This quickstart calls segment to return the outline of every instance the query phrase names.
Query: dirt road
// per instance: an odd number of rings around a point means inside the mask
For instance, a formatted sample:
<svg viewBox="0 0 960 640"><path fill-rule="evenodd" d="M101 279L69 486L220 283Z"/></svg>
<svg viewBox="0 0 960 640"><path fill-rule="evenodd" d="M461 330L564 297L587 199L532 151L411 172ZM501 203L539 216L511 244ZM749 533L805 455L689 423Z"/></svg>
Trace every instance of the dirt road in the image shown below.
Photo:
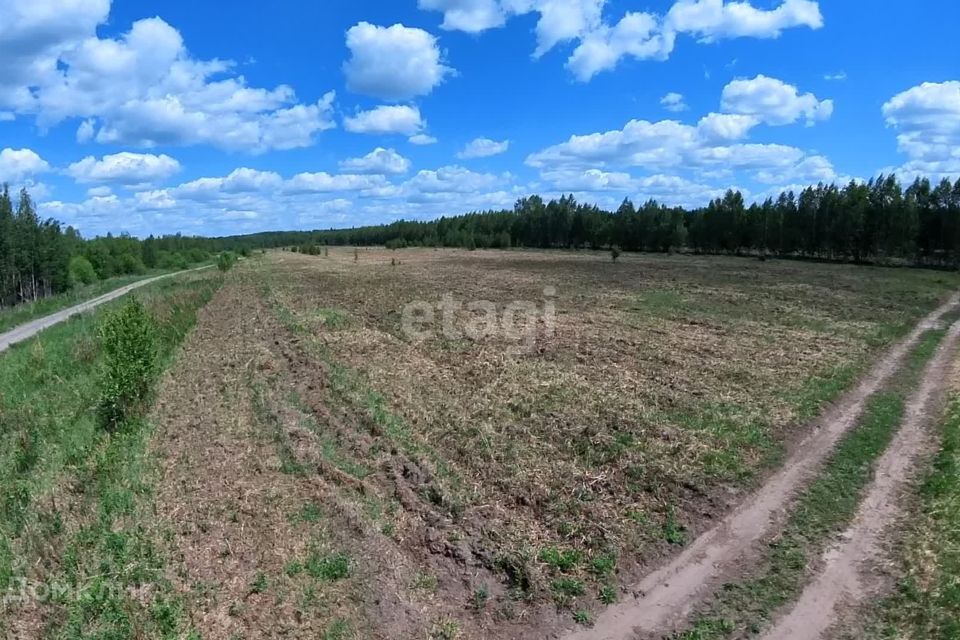
<svg viewBox="0 0 960 640"><path fill-rule="evenodd" d="M732 574L750 549L781 524L796 493L813 476L844 433L854 426L870 396L880 389L895 372L923 332L936 325L940 318L960 304L960 296L955 295L946 303L930 314L906 337L893 346L860 382L821 417L810 433L796 448L783 467L741 505L695 541L678 557L646 577L631 590L637 595L611 607L601 614L592 628L575 630L565 636L566 640L621 640L670 631L688 617L699 602ZM773 634L779 638L788 636Z"/></svg>
<svg viewBox="0 0 960 640"><path fill-rule="evenodd" d="M842 542L825 552L825 566L804 591L792 610L764 636L764 640L817 640L859 604L873 595L870 577L862 571L866 563L882 556L883 534L895 521L901 510L897 499L911 478L916 459L933 447L932 430L926 428L937 413L949 369L955 356L960 329L960 323L953 326L925 371L923 380L909 400L899 432L877 464L875 477L851 525L839 538Z"/></svg>
<svg viewBox="0 0 960 640"><path fill-rule="evenodd" d="M194 271L210 268L212 265L196 268L158 276L142 280L129 284L87 301L41 318L31 321L0 335L0 353L6 351L9 347L32 337L43 330L60 323L75 315L82 313L126 294L131 291L162 279Z"/></svg>

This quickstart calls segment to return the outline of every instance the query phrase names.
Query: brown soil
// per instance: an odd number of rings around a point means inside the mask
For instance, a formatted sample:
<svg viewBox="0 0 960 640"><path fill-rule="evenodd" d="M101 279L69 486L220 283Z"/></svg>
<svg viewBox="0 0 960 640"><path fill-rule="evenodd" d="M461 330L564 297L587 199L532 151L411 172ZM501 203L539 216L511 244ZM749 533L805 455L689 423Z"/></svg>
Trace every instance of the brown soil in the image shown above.
<svg viewBox="0 0 960 640"><path fill-rule="evenodd" d="M896 344L857 385L821 417L810 434L799 443L782 468L737 508L694 542L672 561L645 577L634 589L636 597L606 609L593 628L576 630L564 637L568 640L610 640L666 633L687 618L700 601L733 575L748 561L752 548L780 526L797 491L809 481L841 436L855 424L870 396L880 389L901 364L905 356L924 331L936 325L939 318L958 306L960 298L955 296L919 324L909 336ZM922 398L913 402L908 414L913 422L921 422L918 405L925 405L942 376L936 376L950 351L943 348L926 376L921 390ZM779 626L769 638L787 638ZM811 603L804 615L823 603ZM904 453L907 460L912 460L909 445ZM948 342L952 345L957 331L955 327ZM905 445L902 433L896 444ZM904 431L910 432L909 422Z"/></svg>
<svg viewBox="0 0 960 640"><path fill-rule="evenodd" d="M866 337L878 324L865 307L871 294L852 278L833 290L841 270L824 269L813 292L791 278L789 266L691 259L626 260L614 267L591 254L422 252L399 252L402 263L391 269L389 254L362 253L358 263L345 253L327 260L295 256L268 257L262 268L240 266L205 310L162 390L154 418L159 427L155 449L164 461L157 502L162 527L173 532L171 576L185 596L191 621L204 638L317 637L348 620L352 638L558 638L573 616L551 601L551 580L570 576L588 585L574 608L595 609L598 586L587 563L609 547L621 551L612 585L641 574L676 548L664 540L661 528L674 513L689 535L709 531L680 556L690 570L686 584L661 570L641 600L633 595L600 617L597 628L632 631L624 612L646 610L668 575L695 596L695 577L715 581L730 553L774 527L778 509L860 411L853 404L879 386L909 346L900 343L851 395L837 404L765 489L716 528L710 526L741 498L742 485L705 468L715 451L726 446L748 472L762 468L762 451L679 421L677 415L710 418L711 401L748 409L734 415L734 425L764 417L776 438L791 439L784 427L797 426L787 403L771 392L867 354ZM398 332L398 309L412 299L436 300L448 290L460 299L539 300L546 284L564 291L555 337L538 341L533 353L514 353L498 341L409 343ZM351 576L337 581L315 581L289 567L317 550L350 556ZM553 572L537 556L548 545L581 550L582 562L571 574ZM643 296L664 290L715 306L653 309ZM343 392L341 364L358 373L365 388ZM912 307L899 299L881 305L886 323ZM395 434L383 410L399 418L410 433ZM297 518L307 504L319 509L319 518ZM344 327L334 327L334 310L345 317ZM372 405L368 389L383 394ZM811 307L806 298L831 302ZM263 576L267 588L251 588Z"/></svg>
<svg viewBox="0 0 960 640"><path fill-rule="evenodd" d="M468 637L487 637L487 628L518 629L510 637L540 637L539 632L524 636L528 615L546 613L536 607L526 607L516 621L494 619L494 614L463 616L474 590L484 584L493 600L504 594L499 580L466 544L445 536L444 516L423 496L432 494L430 473L397 451L375 451L371 425L351 423L357 416L337 414L326 405L326 370L297 346L300 340L278 324L244 274L234 274L200 315L198 323L172 373L165 378L153 418L159 426L154 447L164 467L156 501L161 529L171 531L171 577L185 596L192 626L206 638L318 637L339 620L348 621L354 638L379 638ZM350 579L321 584L289 575L290 561L304 558L318 540L327 550L347 553L351 563ZM359 480L325 460L317 434L304 426L304 417L315 421L347 447L378 463L371 475ZM357 504L395 502L403 505L389 534L377 528ZM320 523L298 522L296 515L306 505L316 505L322 514ZM301 472L286 471L275 441L282 440ZM261 574L266 578L267 589L259 593L251 588ZM295 392L303 404L298 409L285 400ZM320 593L308 604L302 596L314 587ZM429 584L416 586L420 576Z"/></svg>
<svg viewBox="0 0 960 640"><path fill-rule="evenodd" d="M860 605L875 596L882 581L867 567L881 557L884 546L884 535L896 521L902 512L901 496L917 470L917 461L933 450L935 443L931 424L942 412L942 403L950 367L956 354L960 328L960 322L951 328L925 372L922 382L907 404L903 422L892 444L877 463L875 475L852 523L840 537L841 542L824 553L824 566L785 616L763 637L767 640L816 640L825 636L834 625L844 623Z"/></svg>

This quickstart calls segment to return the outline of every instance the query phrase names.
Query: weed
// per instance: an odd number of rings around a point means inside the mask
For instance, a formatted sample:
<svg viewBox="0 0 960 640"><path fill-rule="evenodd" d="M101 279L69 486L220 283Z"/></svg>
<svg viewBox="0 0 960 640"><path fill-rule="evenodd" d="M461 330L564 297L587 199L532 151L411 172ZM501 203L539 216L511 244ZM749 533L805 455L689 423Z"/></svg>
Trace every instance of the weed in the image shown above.
<svg viewBox="0 0 960 640"><path fill-rule="evenodd" d="M419 573L415 575L412 585L414 589L430 592L435 592L437 588L438 583L437 579L434 575L426 573Z"/></svg>
<svg viewBox="0 0 960 640"><path fill-rule="evenodd" d="M672 506L668 511L662 527L662 535L664 540L671 544L678 545L685 545L687 541L686 530L676 517L675 510Z"/></svg>
<svg viewBox="0 0 960 640"><path fill-rule="evenodd" d="M254 594L260 594L265 592L268 586L268 582L265 574L261 572L258 572L254 580L250 585L249 589L249 593Z"/></svg>
<svg viewBox="0 0 960 640"><path fill-rule="evenodd" d="M573 599L582 595L587 591L585 585L580 579L565 577L553 580L550 584L554 599L558 606L564 607L569 605Z"/></svg>
<svg viewBox="0 0 960 640"><path fill-rule="evenodd" d="M328 626L321 637L322 640L346 640L352 636L351 626L348 620L340 618L334 621Z"/></svg>
<svg viewBox="0 0 960 640"><path fill-rule="evenodd" d="M350 573L350 557L342 553L337 553L330 555L321 554L318 550L314 549L309 554L303 565L306 572L313 577L320 580L329 581L337 581L349 577Z"/></svg>
<svg viewBox="0 0 960 640"><path fill-rule="evenodd" d="M581 553L575 549L561 549L554 546L543 548L539 555L540 561L546 564L554 570L566 573L574 569L580 561L581 557Z"/></svg>
<svg viewBox="0 0 960 640"><path fill-rule="evenodd" d="M578 610L573 613L573 618L576 623L582 625L587 626L591 626L593 623L593 619L591 615L588 611L584 610Z"/></svg>
<svg viewBox="0 0 960 640"><path fill-rule="evenodd" d="M474 610L479 612L485 608L490 596L489 588L485 585L481 585L473 590L471 601L471 605Z"/></svg>
<svg viewBox="0 0 960 640"><path fill-rule="evenodd" d="M456 621L448 619L436 621L430 632L430 638L433 640L457 640L461 635L459 626Z"/></svg>
<svg viewBox="0 0 960 640"><path fill-rule="evenodd" d="M599 591L598 598L603 604L608 605L615 603L617 600L617 592L616 588L610 585L602 585Z"/></svg>
<svg viewBox="0 0 960 640"><path fill-rule="evenodd" d="M598 554L591 558L590 563L590 569L593 574L599 577L607 577L613 574L616 569L617 557L614 552L609 551Z"/></svg>

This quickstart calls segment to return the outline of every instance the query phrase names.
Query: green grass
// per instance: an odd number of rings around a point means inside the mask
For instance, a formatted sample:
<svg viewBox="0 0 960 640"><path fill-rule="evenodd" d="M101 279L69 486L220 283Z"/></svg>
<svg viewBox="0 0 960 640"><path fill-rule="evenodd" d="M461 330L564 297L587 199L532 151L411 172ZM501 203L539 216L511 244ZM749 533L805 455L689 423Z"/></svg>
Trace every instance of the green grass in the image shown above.
<svg viewBox="0 0 960 640"><path fill-rule="evenodd" d="M111 434L99 427L96 414L102 358L95 331L100 316L118 303L109 303L92 315L76 318L46 330L40 336L12 348L0 358L0 485L0 592L21 578L32 584L59 587L55 595L42 604L54 624L44 635L53 638L126 638L140 633L157 638L181 637L181 602L164 581L164 562L148 526L153 517L143 511L149 503L153 468L145 453L153 426L138 419ZM212 295L220 281L212 278L183 281L178 278L151 284L136 294L159 320L160 363L168 365L178 344L192 327L198 310ZM152 584L152 597L142 601L134 596L133 589Z"/></svg>
<svg viewBox="0 0 960 640"><path fill-rule="evenodd" d="M942 422L942 444L929 472L919 489L919 502L906 527L905 537L898 555L902 560L899 580L895 593L880 604L872 613L873 620L868 636L879 638L914 638L928 640L954 640L960 637L960 394L954 394Z"/></svg>
<svg viewBox="0 0 960 640"><path fill-rule="evenodd" d="M161 270L154 270L148 273L137 275L120 276L96 282L90 285L78 287L59 294L31 302L0 310L0 334L22 324L100 296L134 282L166 273Z"/></svg>
<svg viewBox="0 0 960 640"><path fill-rule="evenodd" d="M873 477L873 465L890 443L903 417L906 398L916 385L923 367L933 354L944 334L943 330L932 330L925 332L890 387L872 396L858 425L842 438L820 474L802 494L781 535L770 547L758 570L742 582L725 584L714 596L708 607L695 618L690 629L673 637L677 640L713 640L750 636L761 632L777 609L796 598L803 588L809 564L825 548L832 536L844 529L854 516L864 490Z"/></svg>

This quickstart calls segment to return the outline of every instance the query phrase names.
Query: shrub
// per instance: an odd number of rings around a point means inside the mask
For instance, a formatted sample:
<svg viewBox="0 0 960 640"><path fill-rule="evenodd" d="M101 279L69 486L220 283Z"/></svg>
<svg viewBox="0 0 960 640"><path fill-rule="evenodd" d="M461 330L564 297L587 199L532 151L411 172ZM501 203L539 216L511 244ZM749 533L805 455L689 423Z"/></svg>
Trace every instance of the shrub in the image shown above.
<svg viewBox="0 0 960 640"><path fill-rule="evenodd" d="M616 262L618 258L619 258L621 254L621 250L617 247L612 247L611 250L611 257L613 262Z"/></svg>
<svg viewBox="0 0 960 640"><path fill-rule="evenodd" d="M70 259L69 266L69 277L71 286L89 285L97 281L97 274L92 264L86 257L77 255Z"/></svg>
<svg viewBox="0 0 960 640"><path fill-rule="evenodd" d="M128 253L119 256L117 270L122 274L141 274L145 272L146 268L141 259L138 257Z"/></svg>
<svg viewBox="0 0 960 640"><path fill-rule="evenodd" d="M99 335L105 359L105 370L100 384L101 396L99 410L102 423L107 428L113 430L127 422L138 413L142 406L156 372L158 348L156 340L156 328L151 317L136 298L131 298L123 306L107 315L99 329Z"/></svg>
<svg viewBox="0 0 960 640"><path fill-rule="evenodd" d="M223 252L218 257L217 266L220 271L225 272L231 269L237 260L236 256L230 252Z"/></svg>

